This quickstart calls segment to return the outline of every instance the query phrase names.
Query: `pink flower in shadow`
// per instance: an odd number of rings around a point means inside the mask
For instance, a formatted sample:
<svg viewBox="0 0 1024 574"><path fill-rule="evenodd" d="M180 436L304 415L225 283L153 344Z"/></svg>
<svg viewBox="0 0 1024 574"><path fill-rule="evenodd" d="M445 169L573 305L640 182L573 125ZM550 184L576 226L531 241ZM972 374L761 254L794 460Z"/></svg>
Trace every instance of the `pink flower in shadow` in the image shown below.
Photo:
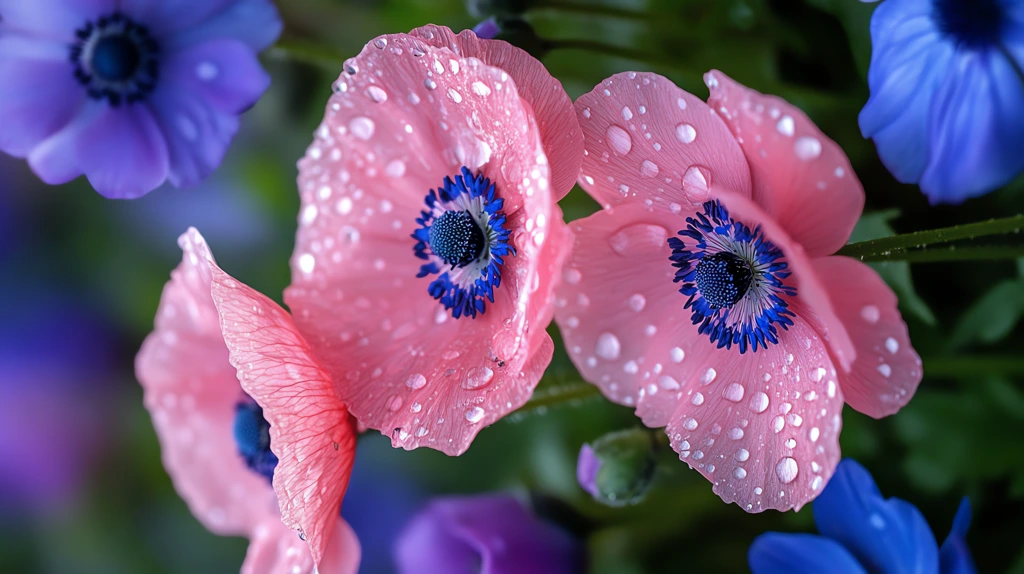
<svg viewBox="0 0 1024 574"><path fill-rule="evenodd" d="M819 493L840 460L839 436L843 403L876 418L895 413L911 398L921 378L921 363L911 344L894 295L874 271L858 261L833 255L846 241L863 208L864 193L843 152L797 108L776 97L758 94L714 70L704 77L712 93L707 104L658 75L632 72L614 75L575 102L586 141L586 153L578 181L606 209L570 225L576 238L557 302L556 317L571 357L585 378L597 385L610 400L633 407L648 427L664 427L681 459L710 480L717 495L750 511L798 509Z"/></svg>
<svg viewBox="0 0 1024 574"><path fill-rule="evenodd" d="M135 365L162 449L164 464L177 489L195 515L212 533L248 537L251 543L241 572L313 572L316 563L320 572L357 572L360 544L339 513L354 458L355 431L343 404L334 397L329 380L313 360L286 313L270 300L235 281L218 268L206 243L197 231L192 228L178 239L184 257L164 289L152 334L145 340ZM316 522L308 521L298 508L316 514ZM310 547L290 528L302 529ZM263 345L264 338L273 341L273 349ZM253 398L263 409L250 408ZM237 375L233 364L245 366ZM266 452L268 437L273 455ZM262 454L258 461L245 458ZM245 392L238 381L244 376Z"/></svg>
<svg viewBox="0 0 1024 574"><path fill-rule="evenodd" d="M553 316L553 291L571 242L557 202L572 187L582 158L583 137L567 94L536 59L505 42L479 39L469 30L457 35L444 27L428 26L403 34L380 36L347 62L313 142L299 164L302 211L292 266L293 282L285 294L297 326L336 383L336 390L362 424L390 437L394 446L409 449L425 446L456 456L466 450L479 430L526 403L551 358L554 344L545 330Z"/></svg>

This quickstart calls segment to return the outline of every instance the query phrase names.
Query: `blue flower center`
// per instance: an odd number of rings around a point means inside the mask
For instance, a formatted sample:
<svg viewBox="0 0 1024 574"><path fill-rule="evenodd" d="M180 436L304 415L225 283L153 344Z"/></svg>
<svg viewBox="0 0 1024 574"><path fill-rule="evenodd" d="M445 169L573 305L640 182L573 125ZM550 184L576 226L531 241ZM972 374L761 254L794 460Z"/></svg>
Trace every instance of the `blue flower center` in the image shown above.
<svg viewBox="0 0 1024 574"><path fill-rule="evenodd" d="M467 168L462 166L459 175L444 177L443 186L429 191L424 200L426 207L416 221L419 226L412 235L416 242L413 248L415 256L426 261L421 267L417 277L437 276L428 286L428 294L443 305L457 319L464 316L473 318L486 311L486 301L494 302L494 290L500 286L504 257L515 255L515 250L510 244L510 231L505 227L506 217L502 210L504 202L497 194L494 184L480 173L475 175Z"/></svg>
<svg viewBox="0 0 1024 574"><path fill-rule="evenodd" d="M113 107L144 100L155 88L158 75L159 61L159 47L146 28L120 13L116 13L86 23L76 31L76 40L70 49L70 58L74 66L74 75L92 99L107 100Z"/></svg>
<svg viewBox="0 0 1024 574"><path fill-rule="evenodd" d="M483 250L485 240L482 232L472 216L468 211L446 211L439 217L435 219L429 230L429 246L432 252L436 255L445 263L456 268L463 267L477 259Z"/></svg>
<svg viewBox="0 0 1024 574"><path fill-rule="evenodd" d="M725 207L719 201L708 201L703 206L703 210L686 219L687 227L667 241L672 251L670 259L677 270L673 281L681 284L680 293L689 296L683 308L691 309L691 322L719 348L737 348L741 354L778 343L778 326L785 330L793 323L787 300L798 292L783 281L789 276L788 265L781 250L765 238L760 227L751 228L731 218Z"/></svg>
<svg viewBox="0 0 1024 574"><path fill-rule="evenodd" d="M262 408L248 397L236 405L233 432L239 453L250 469L271 481L279 458L270 450L270 426L264 417Z"/></svg>
<svg viewBox="0 0 1024 574"><path fill-rule="evenodd" d="M695 284L712 309L728 308L733 306L745 295L753 280L753 274L749 265L738 256L730 252L720 252L703 257L696 267Z"/></svg>
<svg viewBox="0 0 1024 574"><path fill-rule="evenodd" d="M940 29L945 33L964 45L975 47L993 45L998 42L1006 20L1004 8L999 0L933 0L936 20Z"/></svg>
<svg viewBox="0 0 1024 574"><path fill-rule="evenodd" d="M128 79L135 74L141 59L139 47L132 39L122 35L112 35L100 39L93 48L92 67L94 73L102 79L114 82L123 81Z"/></svg>

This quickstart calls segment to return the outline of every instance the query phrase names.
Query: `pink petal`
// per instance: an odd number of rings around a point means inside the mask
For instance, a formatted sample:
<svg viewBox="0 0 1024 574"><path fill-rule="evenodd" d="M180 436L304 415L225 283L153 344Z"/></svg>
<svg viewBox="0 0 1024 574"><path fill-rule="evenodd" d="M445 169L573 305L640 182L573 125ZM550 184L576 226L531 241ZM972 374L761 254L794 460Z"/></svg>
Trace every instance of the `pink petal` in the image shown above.
<svg viewBox="0 0 1024 574"><path fill-rule="evenodd" d="M758 352L741 355L712 348L701 338L705 351L688 353L693 362L690 366L697 375L685 381L685 388L677 393L677 406L666 429L673 448L687 464L713 483L713 490L726 502L735 502L749 512L798 509L818 495L831 476L840 458L839 438L843 398L826 345L806 322L798 318L794 325L780 334L780 343Z"/></svg>
<svg viewBox="0 0 1024 574"><path fill-rule="evenodd" d="M575 107L585 138L586 152L579 176L579 184L602 205L610 206L634 200L679 212L680 205L707 200L710 186L715 185L749 196L751 183L747 161L728 128L719 117L711 113L704 102L679 88L668 79L652 73L623 72L606 79L592 91L577 99Z"/></svg>
<svg viewBox="0 0 1024 574"><path fill-rule="evenodd" d="M506 72L404 34L379 37L346 65L354 73L340 77L315 141L300 164L299 186L303 204L293 264L293 284L284 294L299 328L339 385L337 390L360 422L391 437L394 445L409 448L427 446L454 455L465 451L479 430L527 401L541 374L535 364L550 361L550 342L544 330L552 314L550 296L569 243L560 211L551 196L548 165L532 113ZM427 191L440 186L445 176L454 175L462 164L491 178L502 198L517 256L505 258L501 285L483 316L456 319L426 292L431 278L415 278L423 261L414 257L412 234Z"/></svg>
<svg viewBox="0 0 1024 574"><path fill-rule="evenodd" d="M800 109L777 97L764 95L740 85L724 74L716 70L704 75L711 92L708 103L726 122L741 145L749 163L754 185L754 200L786 230L812 257L832 254L845 244L862 211L865 199L863 190L845 154L837 144L822 133Z"/></svg>
<svg viewBox="0 0 1024 574"><path fill-rule="evenodd" d="M828 257L814 260L814 265L830 297L838 315L845 325L857 349L857 358L850 372L839 377L848 405L876 419L895 413L909 402L922 378L922 362L912 346L906 326L897 307L897 298L873 269L858 261L844 257Z"/></svg>
<svg viewBox="0 0 1024 574"><path fill-rule="evenodd" d="M282 522L304 534L316 563L320 563L333 536L341 505L351 472L355 449L355 429L344 404L335 396L331 378L313 358L306 342L296 329L290 315L270 299L233 279L214 266L212 295L219 312L225 340L243 388L263 408L264 416L270 424L271 448L279 460L273 481L280 505Z"/></svg>
<svg viewBox="0 0 1024 574"><path fill-rule="evenodd" d="M276 516L274 496L265 479L248 469L238 452L233 433L235 406L244 396L228 357L210 290L212 255L201 235L193 228L179 238L183 259L164 289L156 316L154 332L147 337L136 359L136 373L145 393L145 405L151 414L161 447L164 464L177 490L195 515L209 530L222 535L248 535L257 520Z"/></svg>
<svg viewBox="0 0 1024 574"><path fill-rule="evenodd" d="M358 570L361 552L358 539L349 525L343 519L338 519L338 523L319 568L315 568L308 546L294 531L288 528L278 520L267 520L255 528L241 570L242 574L289 573L298 574L313 574L318 571L327 574L355 574Z"/></svg>
<svg viewBox="0 0 1024 574"><path fill-rule="evenodd" d="M430 24L410 31L410 35L421 39L432 46L448 48L458 56L478 58L486 64L499 68L508 73L515 84L519 94L533 110L541 134L541 138L551 171L551 184L555 200L559 200L569 192L575 183L579 167L583 157L584 137L573 111L573 103L558 80L550 74L541 62L523 50L501 40L481 40L469 29L456 35L447 27Z"/></svg>

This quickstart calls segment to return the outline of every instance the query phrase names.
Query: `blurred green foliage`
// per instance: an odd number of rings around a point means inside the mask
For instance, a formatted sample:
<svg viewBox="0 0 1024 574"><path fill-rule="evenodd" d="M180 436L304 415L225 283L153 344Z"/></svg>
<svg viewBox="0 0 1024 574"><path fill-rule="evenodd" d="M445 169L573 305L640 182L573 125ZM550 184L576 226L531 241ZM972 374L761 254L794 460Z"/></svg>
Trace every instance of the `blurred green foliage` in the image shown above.
<svg viewBox="0 0 1024 574"><path fill-rule="evenodd" d="M174 238L207 209L200 200L178 217L181 229L152 224L183 192L165 188L137 202L117 203L101 199L81 180L59 188L43 187L19 162L4 162L4 181L34 236L32 248L5 264L4 278L32 277L95 295L121 330L120 399L105 408L113 427L106 450L77 500L55 511L2 521L0 568L6 572L226 572L238 568L246 543L206 533L174 492L160 462L156 440L132 372L132 357L150 328L163 283L180 256ZM866 190L868 207L854 241L1008 215L1024 211L1024 177L994 193L959 206L931 207L915 187L897 183L879 162L872 144L860 136L856 117L868 94L865 78L870 56L869 20L875 5L848 0L534 0L525 17L551 49L543 61L574 98L618 70L655 70L703 98L707 95L700 76L713 67L762 92L778 94L799 106L847 152ZM1024 308L1024 279L1012 260L923 264L873 263L897 293L926 374L916 399L899 415L879 422L846 409L842 442L845 455L856 457L872 471L883 493L918 504L940 538L947 530L961 495L970 495L976 514L968 539L982 572L1024 571L1024 450L1018 438L1024 434L1024 336L1019 321ZM586 537L593 572L613 574L676 571L745 571L748 544L764 530L812 531L811 512L749 514L716 498L710 484L669 453L660 460L652 489L641 504L617 509L597 504L575 484L575 460L580 444L637 424L631 410L583 395L570 404L537 408L483 431L468 453L454 460L432 451L393 451L385 438L374 434L360 438L360 451L378 472L392 473L427 493L464 493L504 489L533 494L538 511ZM242 189L204 232L224 269L276 300L286 285L298 205L295 167L321 117L338 60L355 54L375 35L405 31L429 21L461 30L477 23L460 0L283 0L278 3L286 23L285 42L308 50L271 50L264 59L274 81L270 91L244 118L244 128L212 185ZM560 348L539 393L577 381L574 369ZM593 213L597 205L576 188L563 203L567 220ZM363 537L364 546L388 547L390 540ZM227 232L221 226L248 229L250 233Z"/></svg>

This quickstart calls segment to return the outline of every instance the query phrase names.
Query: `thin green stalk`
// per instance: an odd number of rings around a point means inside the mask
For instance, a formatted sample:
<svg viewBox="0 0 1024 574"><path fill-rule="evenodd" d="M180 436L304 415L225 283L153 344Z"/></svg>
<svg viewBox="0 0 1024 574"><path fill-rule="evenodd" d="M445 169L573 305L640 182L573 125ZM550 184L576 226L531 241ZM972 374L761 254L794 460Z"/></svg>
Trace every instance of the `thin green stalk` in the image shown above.
<svg viewBox="0 0 1024 574"><path fill-rule="evenodd" d="M869 262L876 261L897 261L915 263L997 260L1016 259L1024 257L1024 245L1014 246L960 246L952 245L914 250L906 250L894 251L887 255L872 255L860 257L861 261Z"/></svg>
<svg viewBox="0 0 1024 574"><path fill-rule="evenodd" d="M1024 225L1024 215L1020 214L1010 217L938 229L915 232L855 243L844 246L837 254L848 256L865 261L900 260L910 252L934 245L989 236L1008 234L1019 234Z"/></svg>
<svg viewBox="0 0 1024 574"><path fill-rule="evenodd" d="M273 57L293 60L317 66L334 73L340 73L344 62L345 58L329 49L321 46L305 42L285 39L279 41L270 49L269 54Z"/></svg>
<svg viewBox="0 0 1024 574"><path fill-rule="evenodd" d="M582 401L600 396L600 392L596 386L583 382L574 382L570 383L558 384L537 390L527 403L512 414L516 419L520 415L524 415L544 410L548 408L582 402Z"/></svg>
<svg viewBox="0 0 1024 574"><path fill-rule="evenodd" d="M686 70L679 68L678 63L674 61L655 54L625 47L608 44L594 40L582 39L544 39L544 47L549 50L583 50L613 57L661 66L685 72Z"/></svg>
<svg viewBox="0 0 1024 574"><path fill-rule="evenodd" d="M925 375L933 377L955 377L985 375L1024 375L1024 356L1010 355L968 355L966 356L941 356L926 358L922 360Z"/></svg>

